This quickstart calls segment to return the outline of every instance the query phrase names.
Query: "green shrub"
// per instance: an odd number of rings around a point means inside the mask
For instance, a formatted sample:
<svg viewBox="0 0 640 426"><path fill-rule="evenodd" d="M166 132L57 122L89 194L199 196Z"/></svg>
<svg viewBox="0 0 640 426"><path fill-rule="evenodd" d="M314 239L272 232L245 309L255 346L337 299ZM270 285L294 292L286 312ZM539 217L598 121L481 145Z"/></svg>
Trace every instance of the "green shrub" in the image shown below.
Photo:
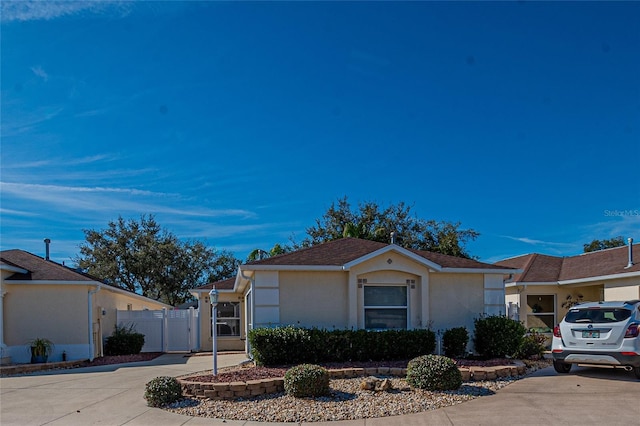
<svg viewBox="0 0 640 426"><path fill-rule="evenodd" d="M176 378L167 376L161 376L153 379L146 384L144 397L147 401L148 406L154 407L158 407L178 401L182 398L182 391L181 386Z"/></svg>
<svg viewBox="0 0 640 426"><path fill-rule="evenodd" d="M443 335L443 348L444 352L447 357L457 358L465 355L469 337L467 329L464 327L457 327L446 330Z"/></svg>
<svg viewBox="0 0 640 426"><path fill-rule="evenodd" d="M488 358L502 358L506 356L512 356L516 355L526 331L526 328L519 322L503 316L489 316L475 319L474 343L476 352L482 356Z"/></svg>
<svg viewBox="0 0 640 426"><path fill-rule="evenodd" d="M305 355L308 349L310 340L309 330L291 326L286 327L266 328L259 328L250 330L249 335L252 356L257 365L271 365L292 364L305 362L307 357Z"/></svg>
<svg viewBox="0 0 640 426"><path fill-rule="evenodd" d="M301 364L290 369L285 373L284 382L285 392L289 395L296 397L311 397L328 395L330 391L329 384L329 375L326 369L317 365L309 364Z"/></svg>
<svg viewBox="0 0 640 426"><path fill-rule="evenodd" d="M104 350L105 350L105 355L128 355L140 353L145 342L145 335L136 332L134 324L127 326L121 325L116 325L113 334L106 339Z"/></svg>
<svg viewBox="0 0 640 426"><path fill-rule="evenodd" d="M523 338L517 353L517 357L521 359L538 359L542 357L544 352L545 348L546 337L543 335L534 331L523 337Z"/></svg>
<svg viewBox="0 0 640 426"><path fill-rule="evenodd" d="M462 376L455 362L449 358L437 355L425 355L413 359L408 363L406 381L413 387L428 390L454 390L459 388L462 383Z"/></svg>
<svg viewBox="0 0 640 426"><path fill-rule="evenodd" d="M288 326L273 328L259 328L250 331L248 336L252 351L253 358L258 365L280 365L306 363L390 360L409 359L427 353L432 353L435 348L435 334L430 330L396 330L376 331L335 329L337 330L309 329Z"/></svg>

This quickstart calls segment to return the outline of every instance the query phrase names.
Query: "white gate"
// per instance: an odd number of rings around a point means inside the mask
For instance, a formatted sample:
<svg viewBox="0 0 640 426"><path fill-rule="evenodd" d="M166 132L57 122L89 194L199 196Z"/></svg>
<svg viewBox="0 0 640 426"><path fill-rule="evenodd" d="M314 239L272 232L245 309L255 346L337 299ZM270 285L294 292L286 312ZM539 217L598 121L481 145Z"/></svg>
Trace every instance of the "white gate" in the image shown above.
<svg viewBox="0 0 640 426"><path fill-rule="evenodd" d="M138 332L145 335L145 343L141 352L196 351L199 347L198 336L198 310L190 308L186 310L149 310L139 311L117 310L117 324L127 326L133 325L134 329Z"/></svg>

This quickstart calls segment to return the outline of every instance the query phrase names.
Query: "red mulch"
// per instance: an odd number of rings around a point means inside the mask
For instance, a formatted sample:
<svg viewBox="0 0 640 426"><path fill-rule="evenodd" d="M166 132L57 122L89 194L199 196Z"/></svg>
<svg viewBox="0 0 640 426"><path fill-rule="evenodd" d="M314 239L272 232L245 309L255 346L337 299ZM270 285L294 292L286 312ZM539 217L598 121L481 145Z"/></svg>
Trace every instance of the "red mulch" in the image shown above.
<svg viewBox="0 0 640 426"><path fill-rule="evenodd" d="M85 366L98 366L124 363L135 362L148 361L153 359L163 354L160 352L146 352L132 355L105 356L96 358L91 362L87 362Z"/></svg>
<svg viewBox="0 0 640 426"><path fill-rule="evenodd" d="M202 375L185 377L186 380L197 382L245 382L251 380L255 380L284 377L284 375L290 366L260 367L247 366L243 367L232 367L221 372L216 376L210 375ZM325 363L319 364L328 369L351 368L373 368L377 367L406 368L408 360L402 360L398 361L355 362L334 363ZM512 360L507 359L475 360L460 359L455 361L457 365L466 367L475 366L490 366L507 365L514 364Z"/></svg>

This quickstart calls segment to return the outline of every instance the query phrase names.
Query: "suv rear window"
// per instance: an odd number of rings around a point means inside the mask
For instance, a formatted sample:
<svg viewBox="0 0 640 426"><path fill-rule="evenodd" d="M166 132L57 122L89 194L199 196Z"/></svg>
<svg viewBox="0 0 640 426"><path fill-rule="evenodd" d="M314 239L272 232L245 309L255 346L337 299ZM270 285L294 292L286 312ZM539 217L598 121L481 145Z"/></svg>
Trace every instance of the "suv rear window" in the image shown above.
<svg viewBox="0 0 640 426"><path fill-rule="evenodd" d="M624 321L630 317L633 311L623 308L599 308L597 309L570 309L565 317L565 321L569 323L603 323Z"/></svg>

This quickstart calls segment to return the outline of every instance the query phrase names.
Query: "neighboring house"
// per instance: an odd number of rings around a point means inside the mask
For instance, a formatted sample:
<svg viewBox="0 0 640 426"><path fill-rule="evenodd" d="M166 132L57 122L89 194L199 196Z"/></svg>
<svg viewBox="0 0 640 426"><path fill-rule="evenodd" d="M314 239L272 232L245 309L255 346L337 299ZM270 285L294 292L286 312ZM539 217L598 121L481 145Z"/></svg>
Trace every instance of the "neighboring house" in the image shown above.
<svg viewBox="0 0 640 426"><path fill-rule="evenodd" d="M528 254L504 260L495 264L503 266L520 269L521 273L516 274L506 282L506 303L517 308L518 318L528 327L540 332L551 333L554 327L564 316L567 311L567 302L611 300L627 300L640 299L640 262L633 262L633 252L638 252L640 244L633 245L631 240L630 245L567 257L559 257L540 254Z"/></svg>
<svg viewBox="0 0 640 426"><path fill-rule="evenodd" d="M201 350L212 350L211 317L209 293L214 284L220 293L217 318L218 348L222 350L247 350L246 335L251 328L291 325L332 329L409 329L430 328L436 331L464 325L472 332L474 325L474 319L482 315L505 314L504 278L519 271L515 268L484 263L473 260L423 251L405 249L397 245L352 238L344 238L297 251L241 265L235 278L203 286L190 291L200 300Z"/></svg>
<svg viewBox="0 0 640 426"><path fill-rule="evenodd" d="M110 336L116 324L116 310L134 310L171 308L170 306L134 293L111 286L88 275L22 250L0 251L0 346L3 358L10 357L12 362L23 363L30 361L29 340L36 338L47 338L55 344L55 350L49 360L60 361L64 351L68 360L89 359L103 355L102 338Z"/></svg>

